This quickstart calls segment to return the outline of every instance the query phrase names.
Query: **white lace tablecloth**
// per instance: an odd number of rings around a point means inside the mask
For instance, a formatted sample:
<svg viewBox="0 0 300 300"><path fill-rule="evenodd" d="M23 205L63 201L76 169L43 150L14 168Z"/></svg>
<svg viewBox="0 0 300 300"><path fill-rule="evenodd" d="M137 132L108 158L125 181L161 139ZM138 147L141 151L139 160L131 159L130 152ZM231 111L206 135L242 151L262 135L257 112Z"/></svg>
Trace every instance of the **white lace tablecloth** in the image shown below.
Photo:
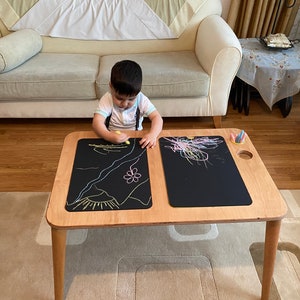
<svg viewBox="0 0 300 300"><path fill-rule="evenodd" d="M246 39L240 39L243 52L243 56L241 65L237 74L238 77L248 84L256 88L267 105L271 109L274 104L282 99L292 96L300 92L300 43L294 45L294 47L285 50L273 49L269 49L263 45L257 38L248 38Z"/></svg>

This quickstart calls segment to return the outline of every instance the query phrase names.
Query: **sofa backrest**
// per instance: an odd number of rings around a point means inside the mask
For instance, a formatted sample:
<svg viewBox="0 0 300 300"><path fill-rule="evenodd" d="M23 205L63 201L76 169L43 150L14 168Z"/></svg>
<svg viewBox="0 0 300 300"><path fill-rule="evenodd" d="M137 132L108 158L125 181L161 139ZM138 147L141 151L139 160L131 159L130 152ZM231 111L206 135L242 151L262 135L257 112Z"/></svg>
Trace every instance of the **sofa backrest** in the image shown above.
<svg viewBox="0 0 300 300"><path fill-rule="evenodd" d="M157 52L172 51L193 50L194 48L197 30L200 23L204 18L210 15L215 14L221 15L222 11L222 7L221 0L188 0L191 6L200 7L189 22L184 28L183 32L176 38L167 39L137 40L87 40L51 37L43 36L43 45L42 52L74 53L85 53L101 55L113 54L134 53ZM172 3L173 1L168 2Z"/></svg>

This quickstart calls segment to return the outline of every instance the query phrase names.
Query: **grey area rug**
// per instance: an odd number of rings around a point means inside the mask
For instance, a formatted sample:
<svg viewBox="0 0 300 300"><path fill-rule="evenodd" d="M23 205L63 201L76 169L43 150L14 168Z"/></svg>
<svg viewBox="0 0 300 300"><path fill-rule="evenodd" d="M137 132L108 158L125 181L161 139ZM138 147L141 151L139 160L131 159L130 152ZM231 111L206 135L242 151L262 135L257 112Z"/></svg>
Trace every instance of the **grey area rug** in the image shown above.
<svg viewBox="0 0 300 300"><path fill-rule="evenodd" d="M65 299L141 300L230 299L260 299L264 232L265 228L264 223L242 223L237 224L188 225L164 226L150 226L79 230L68 231L65 280ZM16 193L0 193L0 288L1 292L0 299L54 299L50 228L44 218L49 193ZM271 300L277 299L288 300L300 299L300 191L282 190L282 194L288 204L289 210L287 217L283 220L271 294Z"/></svg>

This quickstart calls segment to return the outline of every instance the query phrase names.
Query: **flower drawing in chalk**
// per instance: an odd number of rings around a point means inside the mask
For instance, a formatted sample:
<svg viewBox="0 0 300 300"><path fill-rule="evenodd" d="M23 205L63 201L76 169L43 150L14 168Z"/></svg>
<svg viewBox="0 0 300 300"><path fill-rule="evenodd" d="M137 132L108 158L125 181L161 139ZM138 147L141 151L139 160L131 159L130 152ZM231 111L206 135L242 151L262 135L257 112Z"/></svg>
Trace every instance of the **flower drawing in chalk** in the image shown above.
<svg viewBox="0 0 300 300"><path fill-rule="evenodd" d="M135 183L137 183L141 177L142 176L141 173L139 173L137 168L135 167L131 167L134 165L131 165L130 168L123 177L124 180L126 180L127 184L130 184L134 182Z"/></svg>

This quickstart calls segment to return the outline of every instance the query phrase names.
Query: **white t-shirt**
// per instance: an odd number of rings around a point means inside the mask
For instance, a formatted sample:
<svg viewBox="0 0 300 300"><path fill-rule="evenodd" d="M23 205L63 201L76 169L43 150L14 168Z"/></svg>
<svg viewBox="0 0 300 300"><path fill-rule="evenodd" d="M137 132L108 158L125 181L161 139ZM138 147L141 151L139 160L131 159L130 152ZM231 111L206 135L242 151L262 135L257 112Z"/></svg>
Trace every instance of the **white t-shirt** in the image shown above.
<svg viewBox="0 0 300 300"><path fill-rule="evenodd" d="M138 94L134 104L132 107L126 109L122 109L117 106L113 104L112 94L108 92L99 100L98 106L95 112L101 115L105 118L111 116L109 124L109 130L136 130L136 111L139 106L140 114L138 130L143 130L142 123L144 117L148 117L152 112L156 110L155 106L151 103L148 97L147 97L141 92Z"/></svg>

